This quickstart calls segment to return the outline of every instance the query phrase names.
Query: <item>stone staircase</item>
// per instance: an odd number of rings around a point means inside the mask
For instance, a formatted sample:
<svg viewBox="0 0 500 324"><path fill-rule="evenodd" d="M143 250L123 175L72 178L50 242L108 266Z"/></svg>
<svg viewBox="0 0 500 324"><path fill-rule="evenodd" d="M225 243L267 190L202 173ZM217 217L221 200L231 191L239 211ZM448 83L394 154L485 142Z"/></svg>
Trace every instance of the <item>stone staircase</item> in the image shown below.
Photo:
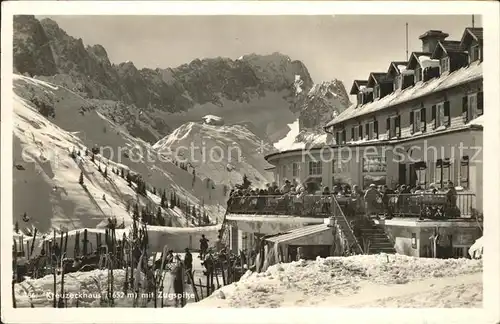
<svg viewBox="0 0 500 324"><path fill-rule="evenodd" d="M394 246L394 244L388 236L383 228L372 221L364 218L361 218L357 223L355 233L360 244L364 250L366 249L366 243L368 243L368 251L364 252L367 254L390 253L396 253Z"/></svg>
<svg viewBox="0 0 500 324"><path fill-rule="evenodd" d="M335 213L335 218L345 234L350 244L353 241L357 241L362 251L356 251L356 253L375 254L382 253L396 253L394 246L394 244L387 235L383 227L376 224L371 220L367 219L362 215L344 217L344 215L349 215L345 205L337 204L342 212L343 213ZM345 222L351 223L352 219L357 224L354 226ZM365 251L367 242L368 244L368 251Z"/></svg>

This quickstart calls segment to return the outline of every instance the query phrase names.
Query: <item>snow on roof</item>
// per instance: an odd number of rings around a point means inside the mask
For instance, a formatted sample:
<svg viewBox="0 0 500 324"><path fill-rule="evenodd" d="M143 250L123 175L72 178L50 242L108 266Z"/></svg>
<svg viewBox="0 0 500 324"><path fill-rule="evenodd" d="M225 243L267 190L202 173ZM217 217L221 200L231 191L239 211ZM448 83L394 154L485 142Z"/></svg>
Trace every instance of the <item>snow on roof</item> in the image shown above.
<svg viewBox="0 0 500 324"><path fill-rule="evenodd" d="M404 70L400 73L403 75L412 75L414 74L414 70Z"/></svg>
<svg viewBox="0 0 500 324"><path fill-rule="evenodd" d="M213 120L216 121L221 121L222 119L221 117L213 115L205 115L202 119L206 120L207 121Z"/></svg>
<svg viewBox="0 0 500 324"><path fill-rule="evenodd" d="M294 229L286 233L268 238L267 237L266 241L276 243L282 243L290 241L307 236L317 234L332 229L326 224L318 224L316 225L311 225L300 228Z"/></svg>
<svg viewBox="0 0 500 324"><path fill-rule="evenodd" d="M447 75L432 79L426 82L422 82L403 90L399 89L392 93L376 101L360 106L352 105L344 111L336 118L329 122L326 126L328 127L343 121L390 107L427 95L433 92L439 91L454 87L464 83L474 81L482 78L482 66L481 62L476 62L468 66L455 71Z"/></svg>
<svg viewBox="0 0 500 324"><path fill-rule="evenodd" d="M406 69L406 65L397 65L397 67L400 73L403 73Z"/></svg>
<svg viewBox="0 0 500 324"><path fill-rule="evenodd" d="M423 68L439 66L440 65L440 61L436 59L432 60L429 56L423 55L418 57L421 67Z"/></svg>
<svg viewBox="0 0 500 324"><path fill-rule="evenodd" d="M364 88L360 88L360 91L364 93L366 93L373 92L373 88L369 88L365 86L362 87Z"/></svg>
<svg viewBox="0 0 500 324"><path fill-rule="evenodd" d="M477 125L484 126L484 115L482 115L472 120L467 124L469 125Z"/></svg>

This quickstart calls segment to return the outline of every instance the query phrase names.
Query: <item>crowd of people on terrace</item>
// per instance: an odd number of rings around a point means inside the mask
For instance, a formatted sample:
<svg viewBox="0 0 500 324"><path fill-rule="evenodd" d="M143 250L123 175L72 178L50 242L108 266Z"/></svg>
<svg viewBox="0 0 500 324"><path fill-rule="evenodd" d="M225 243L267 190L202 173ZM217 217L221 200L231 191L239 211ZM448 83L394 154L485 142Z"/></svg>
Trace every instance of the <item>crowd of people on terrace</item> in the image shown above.
<svg viewBox="0 0 500 324"><path fill-rule="evenodd" d="M433 203L445 206L452 206L456 213L457 193L453 182L449 181L445 189L439 190L434 183L425 188L418 186L398 185L393 189L386 185L371 184L363 190L360 186L338 183L334 185L333 189L314 182L300 183L295 179L291 181L286 180L280 188L275 181L264 188L236 188L231 190L227 208L234 211L262 211L267 208L276 211L283 211L295 214L312 214L319 213L323 214L332 212L333 196L344 208L344 212L353 215L363 214L377 217L382 214L390 218L396 209L400 210L411 206L412 197L428 197L429 206Z"/></svg>

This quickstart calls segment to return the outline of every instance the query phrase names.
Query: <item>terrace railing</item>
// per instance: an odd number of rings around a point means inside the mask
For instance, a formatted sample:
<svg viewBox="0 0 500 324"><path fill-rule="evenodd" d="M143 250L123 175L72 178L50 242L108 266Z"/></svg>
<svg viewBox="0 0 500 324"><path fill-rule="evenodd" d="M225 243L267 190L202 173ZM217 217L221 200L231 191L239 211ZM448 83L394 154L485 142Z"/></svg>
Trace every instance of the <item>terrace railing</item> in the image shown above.
<svg viewBox="0 0 500 324"><path fill-rule="evenodd" d="M314 217L323 218L330 217L333 211L334 201L343 207L350 211L348 217L355 216L351 213L362 213L362 204L355 204L349 196L335 197L328 195L314 195L310 194L299 197L295 195L275 195L255 196L233 197L227 211L234 214L267 215L285 215L301 217ZM450 200L445 194L422 193L424 194L390 194L386 203L380 203L378 213L398 217L409 217L439 219L467 218L475 216L476 204L476 198L474 194L466 193L460 193L456 195L454 200Z"/></svg>
<svg viewBox="0 0 500 324"><path fill-rule="evenodd" d="M387 205L382 208L387 210L387 213L398 217L416 217L430 219L442 219L465 218L473 216L476 208L476 198L474 194L466 193L457 194L453 199L444 194L421 193L423 194L390 194Z"/></svg>
<svg viewBox="0 0 500 324"><path fill-rule="evenodd" d="M301 197L284 195L266 195L264 196L255 196L233 197L228 207L229 213L242 214L277 215L287 215L303 217L313 217L323 218L331 216L331 209L334 197L323 195L305 195Z"/></svg>

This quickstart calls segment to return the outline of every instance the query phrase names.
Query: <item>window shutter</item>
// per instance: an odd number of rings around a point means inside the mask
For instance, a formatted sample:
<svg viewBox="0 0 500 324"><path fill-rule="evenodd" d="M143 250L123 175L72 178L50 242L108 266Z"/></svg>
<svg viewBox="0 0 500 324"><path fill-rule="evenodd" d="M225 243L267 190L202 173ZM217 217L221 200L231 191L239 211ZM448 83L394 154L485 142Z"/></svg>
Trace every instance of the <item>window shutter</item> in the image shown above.
<svg viewBox="0 0 500 324"><path fill-rule="evenodd" d="M377 138L377 140L379 135L378 128L378 120L375 120L374 123L374 128L375 138Z"/></svg>
<svg viewBox="0 0 500 324"><path fill-rule="evenodd" d="M433 129L435 129L437 124L436 113L436 105L433 105L432 108L431 114L432 114L431 118L433 126Z"/></svg>
<svg viewBox="0 0 500 324"><path fill-rule="evenodd" d="M464 96L462 99L462 116L464 123L467 123L469 119L468 112L468 96Z"/></svg>
<svg viewBox="0 0 500 324"><path fill-rule="evenodd" d="M389 134L390 132L390 120L389 116L386 120L386 130Z"/></svg>
<svg viewBox="0 0 500 324"><path fill-rule="evenodd" d="M340 144L340 140L339 136L340 134L338 130L336 133L336 144L339 145Z"/></svg>
<svg viewBox="0 0 500 324"><path fill-rule="evenodd" d="M445 122L445 126L450 126L451 122L450 105L449 101L445 101L444 104L444 112Z"/></svg>
<svg viewBox="0 0 500 324"><path fill-rule="evenodd" d="M363 126L361 123L359 126L359 138L360 140L363 139Z"/></svg>
<svg viewBox="0 0 500 324"><path fill-rule="evenodd" d="M346 131L345 127L342 131L342 142L345 143L346 141Z"/></svg>
<svg viewBox="0 0 500 324"><path fill-rule="evenodd" d="M398 115L396 118L396 132L398 137L401 137L401 128L400 123L401 119L400 117L402 116Z"/></svg>
<svg viewBox="0 0 500 324"><path fill-rule="evenodd" d="M423 133L424 131L425 133L427 124L426 113L426 108L421 108L421 121L422 125L421 129Z"/></svg>
<svg viewBox="0 0 500 324"><path fill-rule="evenodd" d="M365 137L367 137L368 139L369 133L369 125L368 122L365 126Z"/></svg>
<svg viewBox="0 0 500 324"><path fill-rule="evenodd" d="M410 111L410 133L413 134L414 132L414 111Z"/></svg>
<svg viewBox="0 0 500 324"><path fill-rule="evenodd" d="M355 133L355 129L353 126L351 129L351 141L354 141Z"/></svg>
<svg viewBox="0 0 500 324"><path fill-rule="evenodd" d="M483 91L481 91L477 93L477 113L478 115L482 115L483 113Z"/></svg>

